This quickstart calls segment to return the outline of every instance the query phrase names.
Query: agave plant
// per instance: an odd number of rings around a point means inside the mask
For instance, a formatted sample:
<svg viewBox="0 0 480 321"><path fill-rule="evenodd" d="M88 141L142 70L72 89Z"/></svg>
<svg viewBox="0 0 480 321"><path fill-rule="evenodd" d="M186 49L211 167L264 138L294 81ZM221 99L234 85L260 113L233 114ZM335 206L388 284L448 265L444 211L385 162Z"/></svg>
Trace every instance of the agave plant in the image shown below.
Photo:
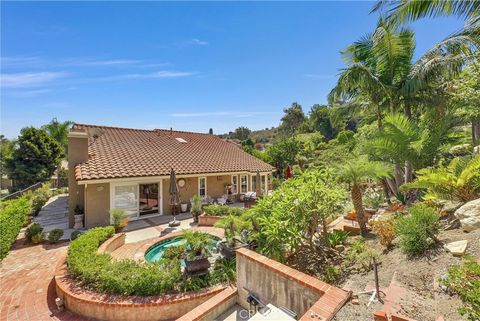
<svg viewBox="0 0 480 321"><path fill-rule="evenodd" d="M455 158L446 166L442 166L438 168L426 168L417 172L417 180L402 186L403 189L425 189L426 193L423 199L444 199L464 201L469 201L480 197L480 154L473 158Z"/></svg>

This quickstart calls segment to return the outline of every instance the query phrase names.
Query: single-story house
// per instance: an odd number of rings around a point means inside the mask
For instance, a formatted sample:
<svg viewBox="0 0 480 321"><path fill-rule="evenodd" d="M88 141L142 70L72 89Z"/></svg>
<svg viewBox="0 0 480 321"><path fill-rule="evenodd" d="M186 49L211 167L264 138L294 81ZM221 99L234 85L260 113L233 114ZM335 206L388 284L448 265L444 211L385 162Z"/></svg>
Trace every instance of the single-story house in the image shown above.
<svg viewBox="0 0 480 321"><path fill-rule="evenodd" d="M111 224L110 210L116 208L124 209L132 220L153 216L171 214L171 206L169 202L169 180L171 169L175 171L181 203L189 203L194 194L215 199L227 194L234 198L240 198L241 194L256 190L258 183L263 191L267 191L274 167L245 152L241 148L214 135L208 134L159 129L147 130L79 124L74 124L69 133L68 142L69 195L69 222L73 227L75 210L77 206L84 209L84 223L87 228ZM260 174L260 182L257 181L257 170Z"/></svg>

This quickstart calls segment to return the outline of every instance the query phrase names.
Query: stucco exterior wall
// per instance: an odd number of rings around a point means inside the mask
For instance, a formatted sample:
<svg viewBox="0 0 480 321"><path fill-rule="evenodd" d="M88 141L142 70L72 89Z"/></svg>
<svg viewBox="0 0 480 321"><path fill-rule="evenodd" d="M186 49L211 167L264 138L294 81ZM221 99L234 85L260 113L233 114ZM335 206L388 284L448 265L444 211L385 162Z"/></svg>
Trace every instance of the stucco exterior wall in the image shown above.
<svg viewBox="0 0 480 321"><path fill-rule="evenodd" d="M110 183L104 183L102 184L87 184L85 199L86 197L85 216L85 223L87 228L92 228L96 226L104 226L110 224L110 216L109 212L110 208Z"/></svg>
<svg viewBox="0 0 480 321"><path fill-rule="evenodd" d="M69 198L69 225L71 229L74 224L74 210L77 205L83 208L85 207L84 196L84 185L78 185L75 176L75 165L88 161L88 136L86 132L82 131L73 131L69 133L68 142L68 176Z"/></svg>
<svg viewBox="0 0 480 321"><path fill-rule="evenodd" d="M250 253L260 257L260 255L244 249L241 249L236 256L238 300L237 303L248 310L249 306L246 300L249 292L253 294L261 300L264 304L270 303L278 307L284 306L295 312L298 316L302 316L322 295L317 290L306 287L293 279L279 273L273 268L247 256ZM280 266L282 266L279 262L271 261ZM295 273L301 273L296 270Z"/></svg>
<svg viewBox="0 0 480 321"><path fill-rule="evenodd" d="M226 183L231 184L231 175L224 175L222 176L207 176L207 195L213 198L218 198L225 194L225 190L224 188ZM194 177L190 177L184 178L186 183L184 187L180 188L179 186L180 198L182 203L190 203L190 200L193 196L198 194L198 185L199 175ZM169 203L169 187L170 183L169 179L163 179L163 214L171 214L171 207Z"/></svg>

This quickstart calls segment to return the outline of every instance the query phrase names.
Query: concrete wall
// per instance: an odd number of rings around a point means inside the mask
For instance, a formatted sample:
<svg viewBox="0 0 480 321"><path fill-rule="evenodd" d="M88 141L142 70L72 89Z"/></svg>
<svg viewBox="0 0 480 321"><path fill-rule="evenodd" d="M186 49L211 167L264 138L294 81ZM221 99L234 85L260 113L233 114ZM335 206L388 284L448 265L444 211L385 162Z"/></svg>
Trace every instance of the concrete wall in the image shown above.
<svg viewBox="0 0 480 321"><path fill-rule="evenodd" d="M68 139L68 176L69 198L69 226L73 228L74 222L74 210L77 205L83 208L85 207L84 198L84 185L78 185L75 176L75 166L88 160L88 136L86 131L74 130L76 131L70 131Z"/></svg>
<svg viewBox="0 0 480 321"><path fill-rule="evenodd" d="M253 294L266 304L270 303L278 307L286 307L296 313L300 317L321 297L322 293L317 290L300 283L292 277L296 274L304 274L297 271L246 249L240 249L237 253L236 258L238 299L237 303L248 310L249 306L246 300L249 292ZM289 273L279 273L282 269ZM289 274L293 275L290 278Z"/></svg>
<svg viewBox="0 0 480 321"><path fill-rule="evenodd" d="M85 210L85 223L87 228L92 228L96 226L104 226L110 224L110 216L109 212L110 208L110 183L104 183L102 184L88 184L86 190L85 201L86 205Z"/></svg>

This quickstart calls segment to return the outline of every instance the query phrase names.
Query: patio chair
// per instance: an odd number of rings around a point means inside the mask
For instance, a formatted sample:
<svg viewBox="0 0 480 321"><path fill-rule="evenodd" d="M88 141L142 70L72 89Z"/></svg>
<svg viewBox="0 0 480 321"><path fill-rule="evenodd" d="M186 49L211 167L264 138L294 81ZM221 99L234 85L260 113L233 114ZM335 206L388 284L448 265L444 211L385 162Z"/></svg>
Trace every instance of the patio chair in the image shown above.
<svg viewBox="0 0 480 321"><path fill-rule="evenodd" d="M221 198L217 198L217 204L220 205L226 205L227 201L227 199L223 197L219 197Z"/></svg>

